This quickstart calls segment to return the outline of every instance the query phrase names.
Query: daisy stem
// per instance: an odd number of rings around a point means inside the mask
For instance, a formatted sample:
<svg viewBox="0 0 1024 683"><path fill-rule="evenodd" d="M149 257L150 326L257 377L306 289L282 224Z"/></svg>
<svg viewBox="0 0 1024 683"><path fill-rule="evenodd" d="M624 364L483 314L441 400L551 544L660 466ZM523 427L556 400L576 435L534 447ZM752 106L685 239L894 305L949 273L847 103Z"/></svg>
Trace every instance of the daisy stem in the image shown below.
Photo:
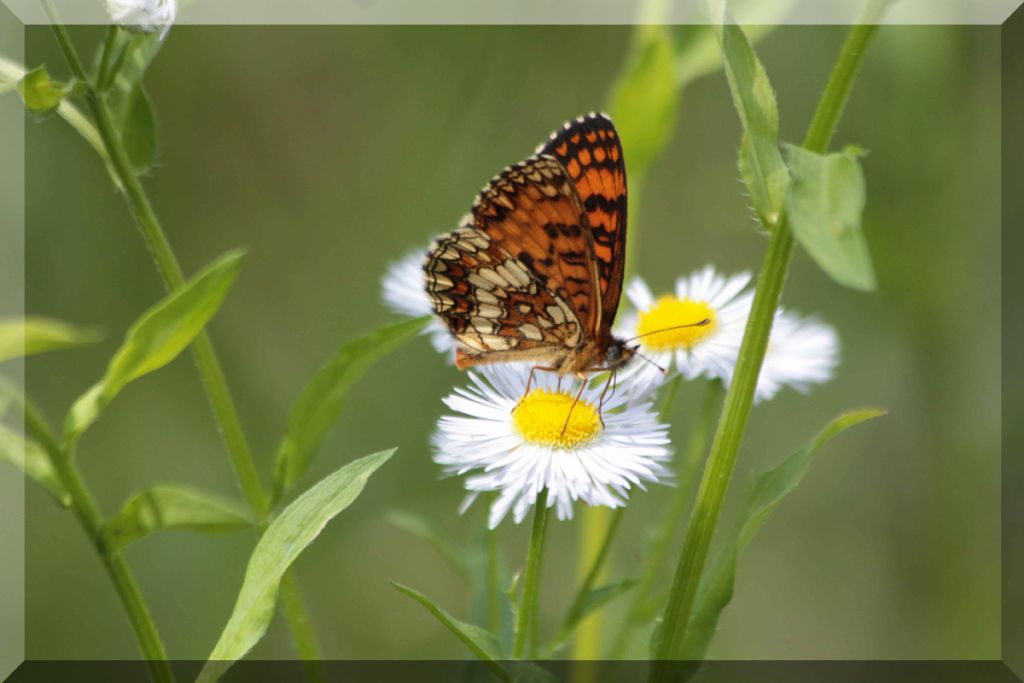
<svg viewBox="0 0 1024 683"><path fill-rule="evenodd" d="M513 655L514 659L522 659L527 649L532 657L536 650L537 635L539 618L537 613L538 605L539 581L543 548L546 534L548 515L547 499L548 495L547 489L542 489L534 504L534 512L526 564L523 579L523 585L516 617Z"/></svg>
<svg viewBox="0 0 1024 683"><path fill-rule="evenodd" d="M108 158L130 210L136 221L167 291L178 289L184 284L183 272L151 203L132 166L106 101L89 75L65 27L59 20L51 0L41 0L60 48L75 78L86 85L85 98ZM250 507L261 524L265 525L270 512L270 499L264 490L221 366L209 336L204 329L194 340L191 347L206 393L241 487ZM298 595L296 581L283 581L280 589L292 607L285 611L286 620L301 657L312 657L319 650L312 635L306 610Z"/></svg>
<svg viewBox="0 0 1024 683"><path fill-rule="evenodd" d="M771 236L758 279L751 311L739 353L734 379L727 393L690 520L662 623L656 638L651 681L674 681L680 673L679 664L671 661L680 659L683 653L684 638L713 534L733 472L739 447L746 427L773 320L781 295L794 247L794 238L783 216ZM886 0L869 0L859 24L852 27L840 52L805 139L804 147L820 154L827 149L847 100L867 46L877 30L877 22Z"/></svg>

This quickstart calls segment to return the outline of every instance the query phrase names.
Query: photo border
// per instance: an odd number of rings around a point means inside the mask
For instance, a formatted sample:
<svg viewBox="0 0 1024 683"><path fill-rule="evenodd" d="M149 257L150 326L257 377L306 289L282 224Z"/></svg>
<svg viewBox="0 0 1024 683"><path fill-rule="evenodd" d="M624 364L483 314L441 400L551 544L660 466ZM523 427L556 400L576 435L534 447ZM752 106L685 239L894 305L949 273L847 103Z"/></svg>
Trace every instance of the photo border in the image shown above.
<svg viewBox="0 0 1024 683"><path fill-rule="evenodd" d="M1015 105L1024 102L1024 0L995 0L983 3L966 0L902 0L884 23L896 24L1001 24L1002 151L1001 158L1002 292L1002 474L1001 661L708 661L701 666L699 681L738 680L779 681L810 680L931 681L1021 681L1024 670L1024 471L1020 455L1024 439L1019 407L1024 396L1024 314L1021 310L1024 270L1014 257L1021 252L1024 196L1019 185L1024 175L1024 115ZM313 23L402 24L642 24L638 1L571 0L553 9L549 0L529 0L518 5L507 0L452 0L442 3L405 0L371 3L346 0L333 3L309 0L292 3L237 0L193 4L186 0L181 23L284 24ZM0 669L0 679L20 682L76 679L84 672L103 680L145 680L145 666L137 661L25 661L25 510L24 479L6 467L0 471ZM0 315L24 316L25 125L27 121L19 98L0 98L0 145L6 162L0 174L0 246ZM329 661L324 664L332 680L367 681L396 680L441 681L473 664L462 661ZM811 24L848 23L859 4L841 0L817 0L816 9L807 10L807 0L795 0L789 13L766 17L752 2L735 11L741 23ZM24 60L25 26L46 23L36 0L0 0L0 54ZM246 660L237 663L222 680L288 680L302 675L298 662ZM591 669L592 680L635 680L645 662L543 662L543 666L560 672L570 667ZM62 0L56 3L71 23L107 23L107 17L94 11L103 3ZM695 2L679 2L671 23L704 23ZM16 361L4 366L18 385L24 385L24 364ZM173 662L183 676L198 669L198 662ZM287 17L278 5L287 5Z"/></svg>

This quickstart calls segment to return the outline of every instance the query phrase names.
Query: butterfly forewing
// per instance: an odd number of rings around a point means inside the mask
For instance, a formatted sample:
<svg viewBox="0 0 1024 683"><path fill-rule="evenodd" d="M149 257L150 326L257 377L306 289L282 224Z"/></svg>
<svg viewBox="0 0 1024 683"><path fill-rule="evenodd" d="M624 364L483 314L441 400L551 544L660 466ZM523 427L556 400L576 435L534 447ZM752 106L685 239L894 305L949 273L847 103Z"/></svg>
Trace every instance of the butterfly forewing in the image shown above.
<svg viewBox="0 0 1024 683"><path fill-rule="evenodd" d="M599 277L602 306L601 325L603 330L595 330L595 334L606 335L614 320L622 289L625 262L627 203L626 171L621 143L611 120L602 114L591 114L566 124L557 131L537 150L539 154L553 156L565 167L582 202L587 222L593 234L594 252Z"/></svg>

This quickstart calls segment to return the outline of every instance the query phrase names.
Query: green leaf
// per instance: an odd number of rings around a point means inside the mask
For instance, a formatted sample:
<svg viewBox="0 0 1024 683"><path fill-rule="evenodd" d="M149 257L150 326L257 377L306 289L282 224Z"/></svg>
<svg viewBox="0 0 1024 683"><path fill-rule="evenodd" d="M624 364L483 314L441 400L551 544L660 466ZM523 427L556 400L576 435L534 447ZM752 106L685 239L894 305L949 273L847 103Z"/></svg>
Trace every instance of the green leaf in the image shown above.
<svg viewBox="0 0 1024 683"><path fill-rule="evenodd" d="M576 629L586 616L601 608L617 597L629 591L640 582L636 580L625 580L593 588L578 605L574 605L572 610L566 618L565 622L551 645L547 650L547 654L552 657L568 643Z"/></svg>
<svg viewBox="0 0 1024 683"><path fill-rule="evenodd" d="M785 191L788 181L788 173L778 147L778 111L773 89L762 64L758 59L744 33L726 13L724 0L710 0L711 15L725 63L725 69L733 100L744 130L739 157L739 167L756 212L765 227L772 227L779 221L785 197Z"/></svg>
<svg viewBox="0 0 1024 683"><path fill-rule="evenodd" d="M514 680L500 663L504 658L497 636L483 629L455 619L424 595L405 585L392 581L393 586L418 602L424 607L444 626L472 651L475 656L489 667L493 673L503 681L510 683Z"/></svg>
<svg viewBox="0 0 1024 683"><path fill-rule="evenodd" d="M218 310L239 271L243 253L233 250L209 266L182 287L170 294L143 314L128 331L122 344L111 360L103 378L78 399L72 407L65 424L66 439L72 444L100 415L104 409L126 384L167 364L186 348Z"/></svg>
<svg viewBox="0 0 1024 683"><path fill-rule="evenodd" d="M674 131L679 105L679 91L676 75L676 57L669 26L647 26L638 32L624 71L617 80L610 97L609 108L624 145L624 150L631 175L642 177L651 163L664 148Z"/></svg>
<svg viewBox="0 0 1024 683"><path fill-rule="evenodd" d="M247 527L253 524L245 509L231 501L203 492L188 488L175 486L157 486L138 493L128 500L117 515L104 526L101 533L108 548L117 550L148 536L167 529L183 529L207 533L225 532Z"/></svg>
<svg viewBox="0 0 1024 683"><path fill-rule="evenodd" d="M46 113L52 111L58 107L63 99L74 90L74 83L63 84L52 80L45 66L40 66L28 72L18 83L17 88L28 110L38 113Z"/></svg>
<svg viewBox="0 0 1024 683"><path fill-rule="evenodd" d="M0 319L0 362L24 356L28 356L58 350L75 348L92 344L100 340L102 335L94 328L79 327L60 321L37 317Z"/></svg>
<svg viewBox="0 0 1024 683"><path fill-rule="evenodd" d="M719 616L732 599L737 558L781 501L800 484L819 448L835 436L858 423L883 415L883 410L870 409L847 413L836 418L809 443L774 468L763 474L757 480L743 517L703 576L698 591L691 619L687 629L682 659L691 660L702 660L718 623Z"/></svg>
<svg viewBox="0 0 1024 683"><path fill-rule="evenodd" d="M398 348L421 331L429 319L425 316L381 328L367 336L345 343L332 360L315 374L291 410L285 435L278 449L275 464L273 489L275 502L304 474L340 414L349 390L374 363Z"/></svg>
<svg viewBox="0 0 1024 683"><path fill-rule="evenodd" d="M129 94L120 113L120 127L122 142L135 175L142 175L152 168L157 152L157 133L155 116L148 97L140 83Z"/></svg>
<svg viewBox="0 0 1024 683"><path fill-rule="evenodd" d="M233 612L207 662L197 679L197 683L213 683L237 660L243 657L264 635L273 615L281 578L298 556L315 540L327 523L351 504L363 489L369 477L394 454L394 448L361 458L346 465L325 478L297 498L269 525L252 553Z"/></svg>
<svg viewBox="0 0 1024 683"><path fill-rule="evenodd" d="M4 425L0 424L0 461L6 461L24 472L27 477L42 486L60 506L67 507L71 504L71 498L53 467L47 453L38 443L30 439L26 439L16 432Z"/></svg>
<svg viewBox="0 0 1024 683"><path fill-rule="evenodd" d="M471 561L468 552L453 539L436 523L414 513L398 510L388 512L385 516L389 522L400 529L433 546L450 565L465 578L469 578L471 571Z"/></svg>
<svg viewBox="0 0 1024 683"><path fill-rule="evenodd" d="M162 46L163 42L158 32L131 34L122 54L113 66L114 70L112 82L113 97L123 96L131 92L141 83L150 65Z"/></svg>
<svg viewBox="0 0 1024 683"><path fill-rule="evenodd" d="M840 284L857 290L873 290L876 286L874 270L861 223L865 200L865 181L856 150L849 149L843 152L821 155L793 145L787 145L792 180L786 198L786 211L788 222L797 240L824 271Z"/></svg>
<svg viewBox="0 0 1024 683"><path fill-rule="evenodd" d="M138 175L144 174L152 168L157 152L157 127L153 108L143 86L143 77L162 44L158 33L131 35L123 51L111 69L115 72L106 88L105 97L114 119L118 124L121 138L134 172Z"/></svg>

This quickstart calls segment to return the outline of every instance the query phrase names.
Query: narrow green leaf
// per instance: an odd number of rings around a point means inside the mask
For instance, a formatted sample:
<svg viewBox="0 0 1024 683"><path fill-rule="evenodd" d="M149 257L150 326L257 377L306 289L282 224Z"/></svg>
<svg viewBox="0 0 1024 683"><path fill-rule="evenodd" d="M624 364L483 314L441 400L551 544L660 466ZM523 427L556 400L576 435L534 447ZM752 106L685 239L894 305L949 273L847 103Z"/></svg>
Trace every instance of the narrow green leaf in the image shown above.
<svg viewBox="0 0 1024 683"><path fill-rule="evenodd" d="M23 471L27 477L43 487L59 505L66 507L70 505L71 498L53 467L48 456L42 447L35 440L27 439L5 425L0 424L0 461L5 461Z"/></svg>
<svg viewBox="0 0 1024 683"><path fill-rule="evenodd" d="M458 572L465 578L469 578L471 565L469 553L453 539L436 523L414 513L398 510L387 512L386 518L391 524L425 542L434 547L443 558Z"/></svg>
<svg viewBox="0 0 1024 683"><path fill-rule="evenodd" d="M739 157L739 167L756 212L766 227L774 226L779 220L785 197L788 174L778 147L778 111L773 89L763 66L757 57L744 33L726 12L724 0L710 0L711 16L725 63L725 69L733 100L744 130Z"/></svg>
<svg viewBox="0 0 1024 683"><path fill-rule="evenodd" d="M786 198L787 220L796 238L820 267L838 283L857 290L873 290L876 286L875 274L861 223L865 200L865 181L856 150L850 149L842 152L821 155L793 145L787 145L792 180Z"/></svg>
<svg viewBox="0 0 1024 683"><path fill-rule="evenodd" d="M100 340L102 335L94 328L79 327L60 321L37 317L0 319L0 362L19 357L33 355L58 350L75 348L92 344Z"/></svg>
<svg viewBox="0 0 1024 683"><path fill-rule="evenodd" d="M66 437L69 443L74 442L99 416L103 410L126 384L167 364L186 348L218 310L239 271L243 253L233 250L209 266L182 287L170 294L142 315L127 332L123 343L111 360L103 378L78 399L72 407L65 424Z"/></svg>
<svg viewBox="0 0 1024 683"><path fill-rule="evenodd" d="M58 107L63 99L74 90L74 83L64 84L52 80L45 66L40 66L26 73L18 83L17 88L28 110L38 113L46 113L52 111Z"/></svg>
<svg viewBox="0 0 1024 683"><path fill-rule="evenodd" d="M251 555L240 592L231 616L198 679L197 683L213 683L237 660L243 657L264 635L273 615L281 578L298 556L315 540L327 523L351 504L362 491L369 477L394 454L394 448L361 458L339 469L309 489L289 505L267 528Z"/></svg>
<svg viewBox="0 0 1024 683"><path fill-rule="evenodd" d="M503 681L510 683L514 680L500 663L504 659L497 636L485 630L458 620L454 618L422 594L407 586L396 582L391 582L393 586L403 593L417 601L424 607L444 626L472 651L475 656L489 667L493 673Z"/></svg>
<svg viewBox="0 0 1024 683"><path fill-rule="evenodd" d="M248 527L253 524L245 509L231 501L194 489L175 486L157 486L136 494L125 503L117 515L103 527L102 536L109 549L117 550L148 536L167 529L182 529L208 533L218 533Z"/></svg>
<svg viewBox="0 0 1024 683"><path fill-rule="evenodd" d="M722 612L732 599L737 558L781 501L801 483L818 448L835 436L858 423L883 415L886 411L869 409L844 414L835 419L807 445L758 478L742 519L706 571L702 578L684 643L683 659L692 660L703 659Z"/></svg>
<svg viewBox="0 0 1024 683"><path fill-rule="evenodd" d="M588 593L578 605L574 605L558 634L547 651L548 656L552 657L567 644L577 628L584 618L630 590L638 584L638 580L625 580L594 588Z"/></svg>
<svg viewBox="0 0 1024 683"><path fill-rule="evenodd" d="M131 34L124 50L114 66L114 70L112 82L113 96L124 95L131 92L141 83L150 65L162 46L163 42L158 31L153 33L141 33Z"/></svg>
<svg viewBox="0 0 1024 683"><path fill-rule="evenodd" d="M664 148L674 131L679 105L679 89L676 76L676 57L669 26L648 26L638 32L624 71L619 77L610 96L609 109L622 140L630 174L641 177L651 163Z"/></svg>
<svg viewBox="0 0 1024 683"><path fill-rule="evenodd" d="M277 451L273 486L275 502L304 474L340 414L349 390L373 364L417 335L430 319L425 316L384 327L366 336L345 343L332 360L315 374L291 410L286 433Z"/></svg>
<svg viewBox="0 0 1024 683"><path fill-rule="evenodd" d="M155 160L157 151L157 130L155 116L150 102L142 85L138 83L128 95L120 114L120 127L122 142L135 174L142 175L151 169Z"/></svg>

